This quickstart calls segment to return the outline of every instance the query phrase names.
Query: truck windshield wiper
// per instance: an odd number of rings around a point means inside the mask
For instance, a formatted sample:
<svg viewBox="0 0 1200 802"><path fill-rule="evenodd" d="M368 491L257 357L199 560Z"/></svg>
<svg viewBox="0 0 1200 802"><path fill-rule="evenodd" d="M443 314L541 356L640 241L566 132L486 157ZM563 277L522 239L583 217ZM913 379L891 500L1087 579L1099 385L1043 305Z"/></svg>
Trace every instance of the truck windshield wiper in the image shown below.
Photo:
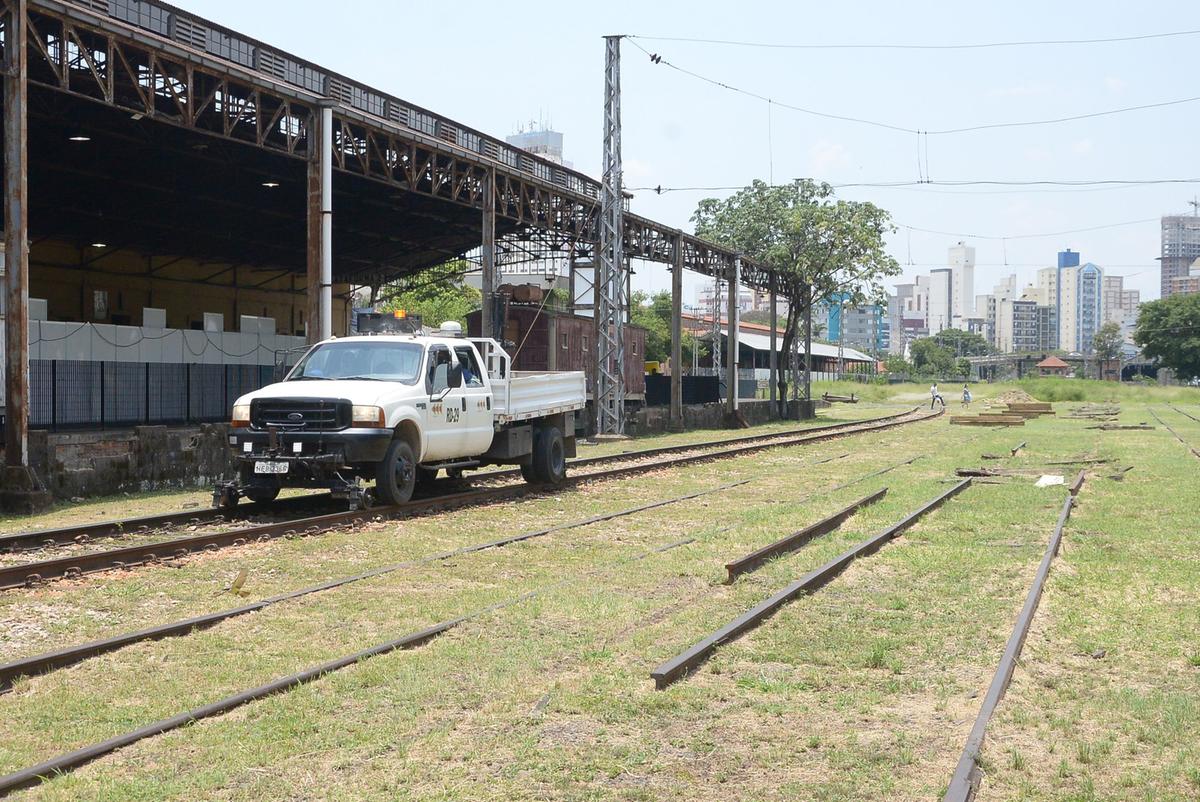
<svg viewBox="0 0 1200 802"><path fill-rule="evenodd" d="M287 381L295 381L318 380L330 380L330 377L318 376L304 375L289 378Z"/></svg>
<svg viewBox="0 0 1200 802"><path fill-rule="evenodd" d="M366 376L344 376L342 377L336 377L337 380L350 381L358 380L359 381L389 381L381 378Z"/></svg>

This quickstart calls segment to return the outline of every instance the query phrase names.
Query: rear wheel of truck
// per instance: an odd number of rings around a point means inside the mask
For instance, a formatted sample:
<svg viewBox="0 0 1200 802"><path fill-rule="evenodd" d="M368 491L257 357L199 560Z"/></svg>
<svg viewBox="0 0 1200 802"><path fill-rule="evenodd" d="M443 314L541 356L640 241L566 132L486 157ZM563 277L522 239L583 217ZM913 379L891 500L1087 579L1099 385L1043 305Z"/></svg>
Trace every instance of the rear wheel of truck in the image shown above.
<svg viewBox="0 0 1200 802"><path fill-rule="evenodd" d="M406 441L396 440L390 446L383 460L376 467L376 497L382 504L393 505L406 503L411 499L416 482L416 469L415 458L411 447Z"/></svg>
<svg viewBox="0 0 1200 802"><path fill-rule="evenodd" d="M565 479L566 471L565 449L562 434L556 427L546 427L535 431L531 468L536 481L553 485L559 484Z"/></svg>

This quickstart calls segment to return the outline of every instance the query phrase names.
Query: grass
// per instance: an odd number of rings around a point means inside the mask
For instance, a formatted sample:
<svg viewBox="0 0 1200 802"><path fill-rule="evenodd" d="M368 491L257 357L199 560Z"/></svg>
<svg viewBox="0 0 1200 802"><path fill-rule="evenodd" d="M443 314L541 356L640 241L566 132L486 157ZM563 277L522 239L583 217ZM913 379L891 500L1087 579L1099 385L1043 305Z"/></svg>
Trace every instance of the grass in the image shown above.
<svg viewBox="0 0 1200 802"><path fill-rule="evenodd" d="M1036 468L1050 460L1092 453L1135 468L1121 483L1105 480L1102 465L1086 485L1014 682L985 744L983 799L1190 798L1198 788L1199 655L1200 548L1193 539L1197 461L1163 431L1087 431L1084 421L1039 417L1018 430L953 427L945 420L583 487L561 495L236 549L166 567L0 595L0 650L13 657L240 603L220 590L244 567L253 598L396 561L746 478L754 481L730 491L498 550L467 555L270 608L185 638L142 644L22 684L0 699L0 774L463 612L534 590L540 595L461 627L417 650L378 657L289 692L123 750L23 795L48 799L219 799L374 798L435 800L936 799L951 773L1061 505L1063 488L1038 489L1025 480L972 487L811 597L799 598L749 635L725 645L695 675L663 692L653 690L648 671L793 579L898 519L946 488L953 469L1026 440L1029 446L1002 466ZM830 534L725 586L724 563L886 484L890 494ZM829 487L920 453L914 464L830 494ZM1146 396L1186 436L1200 444L1200 425L1163 409L1158 395ZM695 542L638 561L630 558L684 537ZM1140 404L1129 401L1122 420L1148 417ZM893 405L925 388L896 387ZM813 468L818 458L851 455ZM862 404L836 414L866 414Z"/></svg>

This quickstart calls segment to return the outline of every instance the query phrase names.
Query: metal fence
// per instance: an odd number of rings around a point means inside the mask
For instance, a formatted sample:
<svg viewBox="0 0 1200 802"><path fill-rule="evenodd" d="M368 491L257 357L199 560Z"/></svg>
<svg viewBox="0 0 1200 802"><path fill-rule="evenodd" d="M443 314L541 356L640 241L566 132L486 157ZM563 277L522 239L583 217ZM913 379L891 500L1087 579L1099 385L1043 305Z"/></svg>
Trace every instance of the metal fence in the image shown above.
<svg viewBox="0 0 1200 802"><path fill-rule="evenodd" d="M58 430L111 428L158 424L189 424L227 421L234 401L240 396L274 381L275 368L271 366L249 365L107 362L63 360L30 360L30 428Z"/></svg>

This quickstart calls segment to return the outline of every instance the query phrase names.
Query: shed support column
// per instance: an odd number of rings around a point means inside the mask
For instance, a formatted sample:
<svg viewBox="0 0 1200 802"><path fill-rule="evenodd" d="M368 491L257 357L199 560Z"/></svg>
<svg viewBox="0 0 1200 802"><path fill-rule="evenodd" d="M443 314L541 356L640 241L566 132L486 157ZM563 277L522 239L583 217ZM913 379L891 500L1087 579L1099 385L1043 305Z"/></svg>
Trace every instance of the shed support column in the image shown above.
<svg viewBox="0 0 1200 802"><path fill-rule="evenodd" d="M777 348L777 277L772 273L770 280L769 302L770 306L769 315L770 338L769 347L769 399L772 415L777 412L778 383L777 378L778 359Z"/></svg>
<svg viewBox="0 0 1200 802"><path fill-rule="evenodd" d="M481 259L481 292L482 296L481 337L501 340L500 322L497 318L496 288L495 239L495 171L489 168L483 188L482 236Z"/></svg>
<svg viewBox="0 0 1200 802"><path fill-rule="evenodd" d="M676 238L675 256L672 271L670 381L670 406L669 429L676 431L683 430L682 378L683 374L682 349L682 296L683 252L684 246L682 232Z"/></svg>
<svg viewBox="0 0 1200 802"><path fill-rule="evenodd" d="M307 166L307 219L305 331L308 343L312 344L320 341L322 260L323 256L323 238L322 201L323 197L321 148L323 143L322 116L319 112L314 119L315 130L310 133L310 151Z"/></svg>
<svg viewBox="0 0 1200 802"><path fill-rule="evenodd" d="M333 184L332 173L333 151L333 108L325 104L321 109L321 152L320 156L321 176L321 273L320 300L320 339L327 339L332 336L332 301L333 247L332 238L333 216Z"/></svg>
<svg viewBox="0 0 1200 802"><path fill-rule="evenodd" d="M740 310L738 302L740 287L740 257L735 257L731 266L728 283L727 364L727 396L726 413L730 416L735 415L738 409L738 373Z"/></svg>
<svg viewBox="0 0 1200 802"><path fill-rule="evenodd" d="M49 497L31 469L28 445L29 391L28 279L29 273L27 186L28 169L27 88L27 0L8 0L9 15L5 23L5 74L3 80L5 262L4 290L5 308L5 468L0 489L0 508L16 512L32 512L49 506Z"/></svg>

